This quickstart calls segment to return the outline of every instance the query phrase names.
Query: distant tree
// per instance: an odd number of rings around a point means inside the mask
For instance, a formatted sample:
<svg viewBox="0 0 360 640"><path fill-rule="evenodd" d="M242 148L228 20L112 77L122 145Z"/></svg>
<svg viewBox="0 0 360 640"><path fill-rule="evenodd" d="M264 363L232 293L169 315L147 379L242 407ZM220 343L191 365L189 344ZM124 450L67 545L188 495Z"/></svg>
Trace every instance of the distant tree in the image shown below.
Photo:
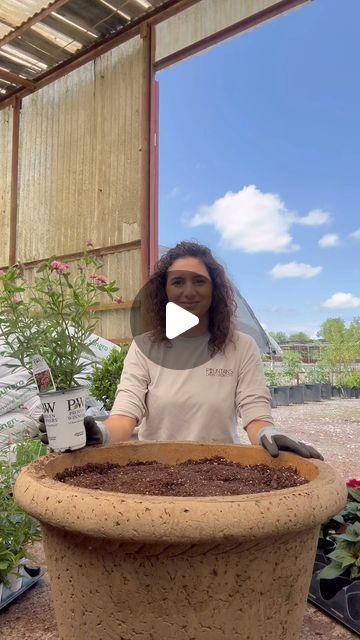
<svg viewBox="0 0 360 640"><path fill-rule="evenodd" d="M304 332L301 331L290 335L288 340L290 341L288 342L294 342L302 344L305 343L311 342L311 338Z"/></svg>
<svg viewBox="0 0 360 640"><path fill-rule="evenodd" d="M341 373L349 369L360 355L360 322L358 318L354 318L348 329L343 319L339 318L329 318L323 323L319 332L319 337L323 337L327 344L321 355L321 360L331 366L334 371Z"/></svg>
<svg viewBox="0 0 360 640"><path fill-rule="evenodd" d="M284 344L288 342L288 338L286 334L285 333L280 331L278 332L272 332L270 331L269 333L271 337L273 337L276 342L280 345L280 344Z"/></svg>
<svg viewBox="0 0 360 640"><path fill-rule="evenodd" d="M320 330L317 332L318 338L324 338L327 342L331 343L335 341L337 342L343 340L345 336L346 329L344 320L340 318L328 318L321 326Z"/></svg>

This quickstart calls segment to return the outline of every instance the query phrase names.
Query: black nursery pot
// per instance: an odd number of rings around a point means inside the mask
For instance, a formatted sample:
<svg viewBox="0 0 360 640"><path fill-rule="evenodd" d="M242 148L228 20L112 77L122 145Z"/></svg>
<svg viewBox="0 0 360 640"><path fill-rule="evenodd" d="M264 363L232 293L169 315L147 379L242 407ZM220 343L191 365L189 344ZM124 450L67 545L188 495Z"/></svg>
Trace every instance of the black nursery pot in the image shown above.
<svg viewBox="0 0 360 640"><path fill-rule="evenodd" d="M287 386L275 386L273 387L272 388L272 394L275 404L275 406L285 406L289 405L289 387Z"/></svg>
<svg viewBox="0 0 360 640"><path fill-rule="evenodd" d="M360 636L360 579L356 579L352 580L349 575L343 575L333 579L325 579L319 577L320 570L329 563L330 559L325 554L322 550L318 549L314 567L314 572L311 583L308 598L311 602L342 623Z"/></svg>
<svg viewBox="0 0 360 640"><path fill-rule="evenodd" d="M304 398L305 402L320 402L321 400L321 384L305 384L304 387Z"/></svg>
<svg viewBox="0 0 360 640"><path fill-rule="evenodd" d="M331 384L329 383L321 383L321 399L328 400L332 399L331 398L332 393L331 392Z"/></svg>
<svg viewBox="0 0 360 640"><path fill-rule="evenodd" d="M289 400L290 404L303 404L304 402L304 385L293 385L289 387Z"/></svg>

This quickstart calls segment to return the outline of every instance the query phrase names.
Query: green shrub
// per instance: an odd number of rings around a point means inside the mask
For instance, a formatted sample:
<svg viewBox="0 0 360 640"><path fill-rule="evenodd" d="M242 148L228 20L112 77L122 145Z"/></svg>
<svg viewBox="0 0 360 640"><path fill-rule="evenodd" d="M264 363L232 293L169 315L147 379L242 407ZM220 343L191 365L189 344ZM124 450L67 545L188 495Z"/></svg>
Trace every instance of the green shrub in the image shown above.
<svg viewBox="0 0 360 640"><path fill-rule="evenodd" d="M306 369L305 382L311 384L326 383L330 383L330 378L331 372L328 365L326 363L318 362L318 363Z"/></svg>
<svg viewBox="0 0 360 640"><path fill-rule="evenodd" d="M301 353L288 351L284 353L283 357L284 367L283 373L288 383L294 383L299 384L300 375L303 371L303 366L302 357Z"/></svg>
<svg viewBox="0 0 360 640"><path fill-rule="evenodd" d="M47 447L38 440L24 436L21 441L13 445L8 449L1 450L2 456L0 463L0 582L6 583L6 577L23 557L31 557L26 547L33 541L40 539L40 527L38 522L22 510L13 497L13 488L17 477L23 467L39 457L47 453Z"/></svg>
<svg viewBox="0 0 360 640"><path fill-rule="evenodd" d="M339 386L347 388L360 388L360 371L352 371L343 374L338 378L337 382L338 386Z"/></svg>
<svg viewBox="0 0 360 640"><path fill-rule="evenodd" d="M101 365L95 365L93 370L92 383L90 387L90 393L93 397L102 402L105 410L110 411L114 403L117 387L119 383L123 368L125 358L128 352L130 345L122 345L120 351L117 349L113 349L107 358L105 358Z"/></svg>

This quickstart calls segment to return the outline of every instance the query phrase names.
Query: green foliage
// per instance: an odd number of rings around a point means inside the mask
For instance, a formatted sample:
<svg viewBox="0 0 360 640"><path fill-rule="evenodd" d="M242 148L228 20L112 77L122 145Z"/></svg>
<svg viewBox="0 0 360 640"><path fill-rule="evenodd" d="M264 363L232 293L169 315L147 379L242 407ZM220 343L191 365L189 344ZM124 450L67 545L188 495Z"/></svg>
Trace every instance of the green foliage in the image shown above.
<svg viewBox="0 0 360 640"><path fill-rule="evenodd" d="M286 334L285 333L280 331L278 332L271 332L270 330L269 334L270 336L274 338L274 339L279 345L284 344L285 344L288 342L288 338Z"/></svg>
<svg viewBox="0 0 360 640"><path fill-rule="evenodd" d="M360 481L353 480L348 482L348 499L343 511L338 514L330 521L322 526L323 536L336 542L335 550L327 555L331 559L331 563L322 569L319 577L328 579L335 578L347 571L352 579L360 578ZM352 482L354 486L349 486Z"/></svg>
<svg viewBox="0 0 360 640"><path fill-rule="evenodd" d="M303 371L302 357L300 353L296 352L286 351L283 356L284 368L283 373L288 382L293 383L299 384L300 375Z"/></svg>
<svg viewBox="0 0 360 640"><path fill-rule="evenodd" d="M122 345L121 350L113 349L107 358L103 361L101 365L95 365L93 370L92 383L90 389L90 394L101 402L102 402L106 411L110 411L114 403L117 387L119 383L123 368L125 358L129 349L129 345Z"/></svg>
<svg viewBox="0 0 360 640"><path fill-rule="evenodd" d="M270 386L281 386L287 383L282 371L277 371L265 366L264 372L267 383Z"/></svg>
<svg viewBox="0 0 360 640"><path fill-rule="evenodd" d="M347 372L352 363L360 357L360 320L355 317L350 325L347 329L344 321L340 318L330 318L323 323L319 335L325 339L328 344L322 351L321 361L325 363L337 373L340 374Z"/></svg>
<svg viewBox="0 0 360 640"><path fill-rule="evenodd" d="M360 370L353 370L338 377L337 384L342 387L349 388L360 388Z"/></svg>
<svg viewBox="0 0 360 640"><path fill-rule="evenodd" d="M39 267L32 282L21 265L15 265L0 273L0 337L4 343L6 352L18 360L25 369L32 373L32 359L34 355L41 355L50 367L57 391L78 386L76 376L81 375L88 365L83 356L95 357L91 348L91 335L94 331L98 319L94 313L99 294L103 293L112 300L118 288L114 281L108 282L106 277L95 272L103 264L96 258L86 253L73 267L51 257ZM118 296L114 301L123 302Z"/></svg>
<svg viewBox="0 0 360 640"><path fill-rule="evenodd" d="M39 457L47 453L47 447L37 440L24 437L21 442L13 445L15 460L11 461L11 451L7 450L8 456L0 458L0 582L6 583L6 577L21 559L30 556L26 548L28 544L41 538L39 523L23 511L16 502L13 496L13 488L17 477L23 467Z"/></svg>
<svg viewBox="0 0 360 640"><path fill-rule="evenodd" d="M301 344L311 342L311 338L304 332L301 331L290 335L288 339L289 342L293 342Z"/></svg>
<svg viewBox="0 0 360 640"><path fill-rule="evenodd" d="M324 362L319 361L319 362L312 366L306 367L305 372L305 379L306 383L312 384L325 383L330 383L331 372L328 365Z"/></svg>

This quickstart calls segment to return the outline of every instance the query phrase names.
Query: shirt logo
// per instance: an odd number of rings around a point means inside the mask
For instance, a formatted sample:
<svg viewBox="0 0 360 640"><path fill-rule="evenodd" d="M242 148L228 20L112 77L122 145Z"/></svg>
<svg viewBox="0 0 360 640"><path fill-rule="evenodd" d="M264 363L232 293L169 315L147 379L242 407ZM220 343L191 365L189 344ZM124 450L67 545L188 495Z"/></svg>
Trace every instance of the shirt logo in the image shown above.
<svg viewBox="0 0 360 640"><path fill-rule="evenodd" d="M233 370L231 369L217 368L213 368L209 367L211 368L206 368L206 376L217 377L232 377L233 375Z"/></svg>

